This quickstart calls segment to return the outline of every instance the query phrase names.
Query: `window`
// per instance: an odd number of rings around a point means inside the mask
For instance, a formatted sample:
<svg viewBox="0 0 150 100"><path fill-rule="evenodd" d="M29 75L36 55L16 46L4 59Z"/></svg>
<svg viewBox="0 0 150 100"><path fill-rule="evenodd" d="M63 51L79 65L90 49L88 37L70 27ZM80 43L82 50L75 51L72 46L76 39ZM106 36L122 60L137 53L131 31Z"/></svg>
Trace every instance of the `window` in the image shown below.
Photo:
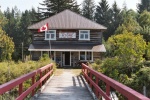
<svg viewBox="0 0 150 100"><path fill-rule="evenodd" d="M92 60L92 52L80 52L80 60Z"/></svg>
<svg viewBox="0 0 150 100"><path fill-rule="evenodd" d="M90 30L79 30L79 40L90 40Z"/></svg>
<svg viewBox="0 0 150 100"><path fill-rule="evenodd" d="M92 60L91 57L92 59L91 55L91 52L86 52L87 54L86 58L87 56L87 60Z"/></svg>
<svg viewBox="0 0 150 100"><path fill-rule="evenodd" d="M80 60L85 60L85 52L80 52Z"/></svg>
<svg viewBox="0 0 150 100"><path fill-rule="evenodd" d="M56 30L47 30L49 31L45 31L45 40L56 40Z"/></svg>

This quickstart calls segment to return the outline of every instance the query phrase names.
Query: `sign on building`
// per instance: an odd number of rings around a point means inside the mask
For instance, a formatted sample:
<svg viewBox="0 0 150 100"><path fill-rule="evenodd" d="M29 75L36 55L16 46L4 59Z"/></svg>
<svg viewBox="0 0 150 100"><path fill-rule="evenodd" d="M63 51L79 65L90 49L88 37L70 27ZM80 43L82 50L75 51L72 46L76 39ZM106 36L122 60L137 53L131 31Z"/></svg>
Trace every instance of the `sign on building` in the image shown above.
<svg viewBox="0 0 150 100"><path fill-rule="evenodd" d="M60 32L59 34L59 38L76 38L76 33L74 32Z"/></svg>

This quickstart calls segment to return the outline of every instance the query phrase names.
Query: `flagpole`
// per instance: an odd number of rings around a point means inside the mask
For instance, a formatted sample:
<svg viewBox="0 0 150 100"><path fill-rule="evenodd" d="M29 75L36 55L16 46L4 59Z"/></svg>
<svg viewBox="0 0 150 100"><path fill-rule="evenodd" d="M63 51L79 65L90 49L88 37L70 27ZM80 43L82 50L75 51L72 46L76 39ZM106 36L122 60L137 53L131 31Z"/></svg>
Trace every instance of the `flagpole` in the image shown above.
<svg viewBox="0 0 150 100"><path fill-rule="evenodd" d="M49 43L50 55L50 59L51 57L51 43L49 38Z"/></svg>

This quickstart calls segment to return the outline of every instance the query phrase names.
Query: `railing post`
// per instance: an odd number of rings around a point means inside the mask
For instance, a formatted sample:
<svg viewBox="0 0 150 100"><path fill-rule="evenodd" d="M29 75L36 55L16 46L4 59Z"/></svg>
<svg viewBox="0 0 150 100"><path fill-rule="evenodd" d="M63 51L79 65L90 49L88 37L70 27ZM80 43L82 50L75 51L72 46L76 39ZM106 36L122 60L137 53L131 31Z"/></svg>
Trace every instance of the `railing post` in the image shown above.
<svg viewBox="0 0 150 100"><path fill-rule="evenodd" d="M34 85L35 81L35 74L32 78L32 85ZM32 91L32 96L34 96L34 88Z"/></svg>
<svg viewBox="0 0 150 100"><path fill-rule="evenodd" d="M110 96L110 87L106 82L106 95L109 96ZM107 100L107 99L106 98L106 100ZM109 100L109 99L108 98L108 100Z"/></svg>
<svg viewBox="0 0 150 100"><path fill-rule="evenodd" d="M98 99L99 96L99 93L96 87L95 89L95 93ZM98 81L98 77L96 77L96 82L95 82L97 86L99 86L98 83L99 79Z"/></svg>
<svg viewBox="0 0 150 100"><path fill-rule="evenodd" d="M90 78L93 82L91 70L90 72ZM90 84L91 89L92 88L92 84L89 80Z"/></svg>
<svg viewBox="0 0 150 100"><path fill-rule="evenodd" d="M40 72L40 80L42 77L42 72ZM40 82L40 89L42 86L42 82Z"/></svg>
<svg viewBox="0 0 150 100"><path fill-rule="evenodd" d="M51 67L49 67L48 70L49 73L51 71ZM48 77L49 79L51 75L49 75Z"/></svg>
<svg viewBox="0 0 150 100"><path fill-rule="evenodd" d="M21 95L23 91L23 83L19 84L19 95Z"/></svg>

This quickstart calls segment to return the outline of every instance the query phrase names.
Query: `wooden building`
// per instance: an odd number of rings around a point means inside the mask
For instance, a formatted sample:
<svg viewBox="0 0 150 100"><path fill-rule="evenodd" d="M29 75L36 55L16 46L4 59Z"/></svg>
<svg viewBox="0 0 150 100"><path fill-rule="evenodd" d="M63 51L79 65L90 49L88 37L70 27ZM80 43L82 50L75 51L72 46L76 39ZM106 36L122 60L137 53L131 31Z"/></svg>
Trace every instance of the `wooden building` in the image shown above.
<svg viewBox="0 0 150 100"><path fill-rule="evenodd" d="M93 61L96 59L101 57L101 52L106 52L105 46L102 43L102 32L107 29L107 28L101 25L82 16L69 10L65 10L61 12L44 20L43 20L28 27L28 29L32 31L33 35L32 36L32 45L31 43L28 50L30 51L32 59L34 60L38 60L44 53L46 53L51 56L53 60L60 64L60 66L76 66L77 62L82 61ZM38 29L45 24L48 23L48 29L50 30L43 32L38 32Z"/></svg>

